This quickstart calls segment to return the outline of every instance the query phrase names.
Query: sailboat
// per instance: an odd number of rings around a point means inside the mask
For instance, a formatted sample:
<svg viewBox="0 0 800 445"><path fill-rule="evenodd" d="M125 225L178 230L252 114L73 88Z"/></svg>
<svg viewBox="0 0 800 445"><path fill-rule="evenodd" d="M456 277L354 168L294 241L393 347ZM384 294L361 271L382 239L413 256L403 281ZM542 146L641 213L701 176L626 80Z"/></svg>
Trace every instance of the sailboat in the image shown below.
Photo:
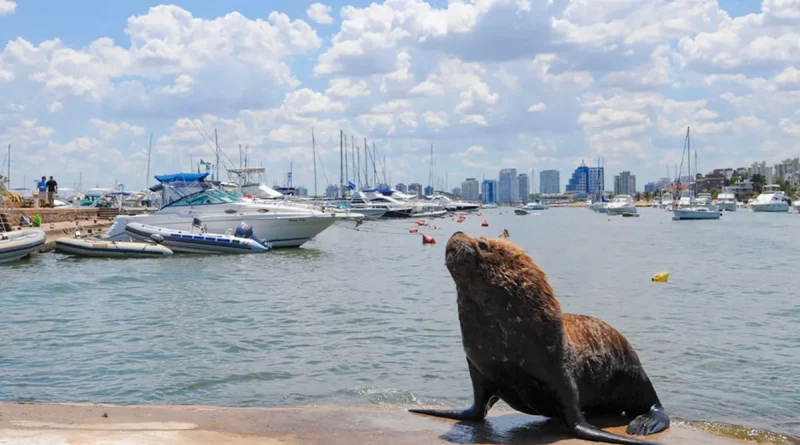
<svg viewBox="0 0 800 445"><path fill-rule="evenodd" d="M697 220L720 219L721 213L716 207L711 204L710 194L703 194L699 199L696 195L696 180L693 187L691 183L689 185L689 203L685 206L677 206L673 211L673 220ZM684 146L687 157L688 165L688 170L691 176L691 157L690 128L687 127L686 137ZM697 169L697 161L694 168ZM680 181L680 174L677 179Z"/></svg>

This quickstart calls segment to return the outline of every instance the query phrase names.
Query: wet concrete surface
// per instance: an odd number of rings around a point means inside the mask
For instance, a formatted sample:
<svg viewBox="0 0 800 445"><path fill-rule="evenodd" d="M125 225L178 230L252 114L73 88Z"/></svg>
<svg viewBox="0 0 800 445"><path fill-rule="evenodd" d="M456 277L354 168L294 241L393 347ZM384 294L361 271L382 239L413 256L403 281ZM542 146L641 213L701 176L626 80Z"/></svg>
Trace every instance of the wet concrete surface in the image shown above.
<svg viewBox="0 0 800 445"><path fill-rule="evenodd" d="M409 413L404 408L393 406L323 406L288 408L234 408L195 406L130 406L87 404L0 403L0 445L80 444L85 445L115 444L146 445L154 444L311 445L378 444L387 445L452 444L544 444L575 445L592 443L571 438L565 427L559 422L507 411L493 410L485 423L462 423ZM678 422L663 433L646 437L651 441L672 445L733 445L747 442L708 434ZM625 435L623 421L594 420L596 424L613 433Z"/></svg>

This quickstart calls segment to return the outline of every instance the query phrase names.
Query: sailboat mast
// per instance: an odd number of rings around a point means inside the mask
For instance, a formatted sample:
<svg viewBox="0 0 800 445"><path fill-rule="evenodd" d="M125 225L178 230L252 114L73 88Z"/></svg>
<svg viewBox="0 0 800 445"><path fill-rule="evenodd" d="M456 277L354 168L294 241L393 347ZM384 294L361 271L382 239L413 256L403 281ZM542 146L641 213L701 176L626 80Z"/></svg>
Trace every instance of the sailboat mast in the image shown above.
<svg viewBox="0 0 800 445"><path fill-rule="evenodd" d="M313 127L311 127L312 135L312 150L314 174L314 196L316 197L318 196L317 181L316 161L315 140L314 131Z"/></svg>
<svg viewBox="0 0 800 445"><path fill-rule="evenodd" d="M216 162L215 166L216 170L216 181L219 181L219 170L220 172L219 163L219 146L218 141L217 130L215 127L215 142Z"/></svg>
<svg viewBox="0 0 800 445"><path fill-rule="evenodd" d="M11 145L9 142L8 146L7 167L7 189L10 190L11 188L11 180L10 176L11 170Z"/></svg>
<svg viewBox="0 0 800 445"><path fill-rule="evenodd" d="M346 138L345 136L344 141L344 156L345 176L345 180L346 184L345 184L349 189L349 173L348 158L348 154Z"/></svg>
<svg viewBox="0 0 800 445"><path fill-rule="evenodd" d="M354 141L354 137L355 136L351 135L351 158L353 177L353 182L357 184L358 183L358 179L356 158L356 149Z"/></svg>
<svg viewBox="0 0 800 445"><path fill-rule="evenodd" d="M152 144L152 140L153 134L151 131L148 153L147 167L146 174L145 188L147 188L147 184L149 183L150 173L150 164L151 158Z"/></svg>
<svg viewBox="0 0 800 445"><path fill-rule="evenodd" d="M340 193L342 193L342 198L343 196L344 177L343 154L343 141L344 137L343 132L344 131L340 130Z"/></svg>
<svg viewBox="0 0 800 445"><path fill-rule="evenodd" d="M431 143L430 151L429 168L429 184L432 189L433 187L433 183L432 185L433 179L433 143Z"/></svg>
<svg viewBox="0 0 800 445"><path fill-rule="evenodd" d="M388 182L386 178L386 158L385 153L383 157L383 162L382 166L384 182L388 186L389 186Z"/></svg>
<svg viewBox="0 0 800 445"><path fill-rule="evenodd" d="M360 165L360 151L354 144L353 151L354 149L354 154L356 158L356 163L357 177L359 186L363 186L364 183L362 181Z"/></svg>
<svg viewBox="0 0 800 445"><path fill-rule="evenodd" d="M690 193L690 197L694 197L694 191L692 174L691 165L691 160L690 137L690 129L687 125L686 145L687 143L687 161L688 163L687 168L690 178L689 183Z"/></svg>
<svg viewBox="0 0 800 445"><path fill-rule="evenodd" d="M375 185L377 186L378 180L377 170L376 165L375 156L376 158L376 146L374 142L373 144L372 156L373 170L373 176L376 183Z"/></svg>
<svg viewBox="0 0 800 445"><path fill-rule="evenodd" d="M365 187L369 187L368 165L368 157L367 155L368 151L367 140L368 139L364 138L364 147L365 161L364 165L365 181Z"/></svg>

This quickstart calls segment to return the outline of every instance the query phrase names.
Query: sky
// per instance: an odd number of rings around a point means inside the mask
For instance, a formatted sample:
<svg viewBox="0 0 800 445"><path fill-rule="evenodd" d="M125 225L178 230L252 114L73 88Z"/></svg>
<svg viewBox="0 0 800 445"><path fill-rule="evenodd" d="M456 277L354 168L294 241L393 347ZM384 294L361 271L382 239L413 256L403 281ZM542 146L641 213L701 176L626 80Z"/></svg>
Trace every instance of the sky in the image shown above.
<svg viewBox="0 0 800 445"><path fill-rule="evenodd" d="M363 165L363 140L377 151L376 169L392 183L429 183L431 145L436 186L458 187L465 178L496 179L502 167L529 173L549 169L560 170L562 188L579 163L606 166L606 189L613 188L613 175L628 170L637 176L637 190L680 166L686 129L689 125L700 172L800 157L800 0L488 0L286 1L232 0L225 2L179 0L165 4L140 0L113 1L0 0L0 146L12 145L11 187L32 187L35 176L52 175L65 187L125 184L125 189L142 189L155 183L153 175L195 170L200 159L213 162L213 134L217 132L225 166L239 166L239 146L246 147L250 166L265 166L267 183L283 185L291 164L294 185L314 190L312 127L316 146L318 193L324 193L325 184L339 183L339 130L356 142ZM146 170L151 133L152 149L149 179Z"/></svg>

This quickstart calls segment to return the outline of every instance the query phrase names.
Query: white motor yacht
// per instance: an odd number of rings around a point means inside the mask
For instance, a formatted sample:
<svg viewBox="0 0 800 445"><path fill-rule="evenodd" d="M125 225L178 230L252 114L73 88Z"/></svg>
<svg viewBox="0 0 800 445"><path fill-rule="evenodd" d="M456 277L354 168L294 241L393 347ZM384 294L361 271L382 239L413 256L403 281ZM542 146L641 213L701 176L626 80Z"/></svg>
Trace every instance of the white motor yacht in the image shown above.
<svg viewBox="0 0 800 445"><path fill-rule="evenodd" d="M100 238L123 241L130 240L130 236L124 231L128 222L135 222L175 230L190 230L193 225L201 225L208 233L226 233L227 229L235 230L242 221L251 226L255 235L268 242L274 247L299 247L338 221L346 218L339 215L301 207L278 206L250 202L225 192L204 180L208 174L179 173L154 177L160 182L150 191L161 191L162 200L160 209L151 214L117 216L111 228Z"/></svg>
<svg viewBox="0 0 800 445"><path fill-rule="evenodd" d="M789 208L789 205L786 201L785 193L781 191L779 186L774 184L772 184L763 186L762 192L754 201L750 203L750 207L753 212L788 212Z"/></svg>
<svg viewBox="0 0 800 445"><path fill-rule="evenodd" d="M637 211L632 198L630 195L616 195L612 200L606 207L606 212L610 215L619 215L625 213L631 213L635 214Z"/></svg>
<svg viewBox="0 0 800 445"><path fill-rule="evenodd" d="M524 206L522 208L527 211L544 210L549 209L549 206L540 202L531 202L529 203L528 203Z"/></svg>
<svg viewBox="0 0 800 445"><path fill-rule="evenodd" d="M384 212L382 216L386 218L411 218L414 208L399 201L391 196L387 196L383 194L377 189L364 189L353 192L351 196L350 208L357 212L376 210L381 210Z"/></svg>
<svg viewBox="0 0 800 445"><path fill-rule="evenodd" d="M718 195L717 200L717 206L719 210L726 211L736 211L737 205L735 194L731 187L724 187L722 192Z"/></svg>
<svg viewBox="0 0 800 445"><path fill-rule="evenodd" d="M463 201L454 201L446 196L437 194L430 197L431 200L440 204L448 211L452 212L459 211L474 211L480 209L480 204L467 202Z"/></svg>

